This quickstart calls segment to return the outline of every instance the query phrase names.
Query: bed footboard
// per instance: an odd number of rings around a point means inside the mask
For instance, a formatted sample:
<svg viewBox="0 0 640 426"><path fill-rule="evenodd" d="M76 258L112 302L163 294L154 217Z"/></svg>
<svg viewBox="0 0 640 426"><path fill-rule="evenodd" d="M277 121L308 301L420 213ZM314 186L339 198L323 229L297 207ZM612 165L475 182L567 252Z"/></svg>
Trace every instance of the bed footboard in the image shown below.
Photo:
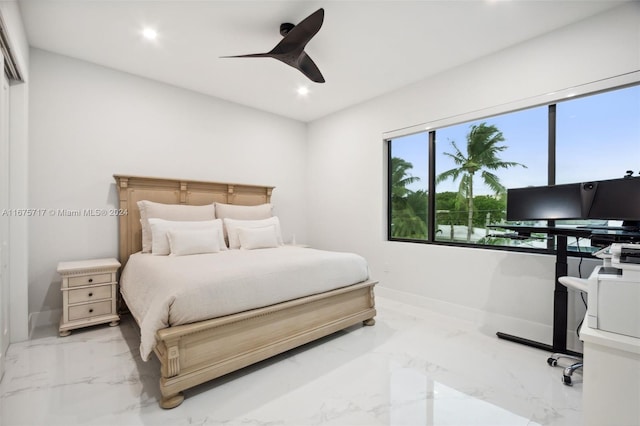
<svg viewBox="0 0 640 426"><path fill-rule="evenodd" d="M182 391L226 374L361 322L366 325L374 325L376 312L373 288L376 282L368 281L355 285L270 306L201 322L162 329L157 332L155 352L161 363L160 389L162 394L161 408L174 408L183 401Z"/></svg>

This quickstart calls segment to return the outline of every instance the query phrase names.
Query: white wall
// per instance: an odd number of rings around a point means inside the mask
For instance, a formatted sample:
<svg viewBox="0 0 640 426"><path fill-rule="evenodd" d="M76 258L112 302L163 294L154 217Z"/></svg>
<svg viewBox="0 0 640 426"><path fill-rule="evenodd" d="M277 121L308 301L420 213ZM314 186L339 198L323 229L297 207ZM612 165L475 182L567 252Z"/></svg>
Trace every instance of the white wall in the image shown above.
<svg viewBox="0 0 640 426"><path fill-rule="evenodd" d="M15 83L10 86L9 151L10 168L9 173L10 184L9 203L12 209L21 209L26 207L28 202L28 133L29 49L17 1L0 1L0 10L7 29L12 51L25 83ZM11 342L26 340L28 336L27 320L28 316L28 220L22 217L10 217L9 247L10 311L10 338Z"/></svg>
<svg viewBox="0 0 640 426"><path fill-rule="evenodd" d="M373 277L380 280L380 293L421 302L434 308L476 319L487 332L505 331L550 343L551 333L554 263L553 256L386 241L386 168L383 134L393 130L465 114L467 119L478 118L489 108L509 110L509 103L524 100L554 91L640 70L640 3L635 2L425 80L406 88L311 123L308 136L308 170L309 192L313 194L309 210L309 241L316 247L354 251L368 257ZM575 318L571 318L569 328L575 328ZM576 302L570 301L570 310Z"/></svg>
<svg viewBox="0 0 640 426"><path fill-rule="evenodd" d="M37 49L31 49L29 179L29 207L46 209L86 209L116 207L117 199L113 174L122 174L272 185L276 187L272 198L276 214L281 218L285 242L295 233L298 241L306 241L305 183L303 179L306 156L306 128L305 124L178 88ZM48 215L29 220L29 310L31 314L44 313L36 321L57 322L61 305L60 280L55 270L59 261L117 255L117 219L113 217L61 217Z"/></svg>
<svg viewBox="0 0 640 426"><path fill-rule="evenodd" d="M550 256L391 242L386 242L386 184L383 133L396 129L490 108L640 69L639 6L637 2L428 79L404 89L306 125L155 82L39 50L32 50L30 80L29 208L81 208L115 207L116 197L112 174L116 173L268 184L277 186L273 199L287 240L295 232L297 240L322 248L355 251L368 257L373 277L382 281L378 292L419 301L435 308L477 319L488 332L505 331L540 340L550 340L554 258ZM45 321L57 322L60 305L59 279L55 271L57 261L117 254L116 219L46 217L29 220L29 312L51 314Z"/></svg>

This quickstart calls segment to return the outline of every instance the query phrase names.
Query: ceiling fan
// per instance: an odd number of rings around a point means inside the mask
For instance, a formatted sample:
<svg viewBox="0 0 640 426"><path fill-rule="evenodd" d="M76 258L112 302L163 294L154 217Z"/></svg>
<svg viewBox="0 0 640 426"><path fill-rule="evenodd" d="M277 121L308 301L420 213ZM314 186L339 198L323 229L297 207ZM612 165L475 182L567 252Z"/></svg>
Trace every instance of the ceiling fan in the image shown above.
<svg viewBox="0 0 640 426"><path fill-rule="evenodd" d="M261 53L231 56L225 56L222 58L251 58L268 57L276 59L300 71L311 80L318 83L324 83L325 80L317 66L304 50L305 46L320 29L322 25L324 17L324 9L321 8L310 15L298 24L284 23L280 24L280 33L284 38L270 51L266 53Z"/></svg>

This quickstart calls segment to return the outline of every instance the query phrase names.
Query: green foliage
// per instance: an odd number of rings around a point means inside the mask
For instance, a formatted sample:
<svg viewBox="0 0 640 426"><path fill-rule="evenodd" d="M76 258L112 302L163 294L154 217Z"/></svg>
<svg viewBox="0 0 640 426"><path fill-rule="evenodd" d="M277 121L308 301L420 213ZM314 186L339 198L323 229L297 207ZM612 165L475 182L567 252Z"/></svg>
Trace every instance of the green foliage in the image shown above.
<svg viewBox="0 0 640 426"><path fill-rule="evenodd" d="M410 208L408 208L401 210L392 210L392 218L391 231L392 237L397 238L420 239L426 239L427 235L427 228L426 221L416 215L412 212Z"/></svg>
<svg viewBox="0 0 640 426"><path fill-rule="evenodd" d="M422 190L419 190L414 192L410 192L407 197L407 203L410 208L418 218L419 218L426 224L427 220L428 206L428 195L426 191Z"/></svg>
<svg viewBox="0 0 640 426"><path fill-rule="evenodd" d="M466 200L461 203L459 198L459 194L455 192L441 192L436 194L436 200L437 224L444 225L467 225L468 221L468 212ZM489 214L489 223L495 223L500 222L506 219L506 199L503 197L496 197L484 195L474 196L473 203L474 207L473 222L473 227L484 227L487 223L487 214Z"/></svg>
<svg viewBox="0 0 640 426"><path fill-rule="evenodd" d="M391 161L391 172L392 194L391 193L392 202L399 207L406 207L406 198L411 191L407 186L415 182L419 181L419 178L412 176L407 172L413 168L412 164L403 159L394 156Z"/></svg>
<svg viewBox="0 0 640 426"><path fill-rule="evenodd" d="M477 227L483 227L488 223L497 223L506 220L506 198L504 197L497 198L492 196L485 195L475 196L473 201L474 211L473 225Z"/></svg>
<svg viewBox="0 0 640 426"><path fill-rule="evenodd" d="M467 213L466 202L460 202L459 194L455 192L446 191L448 192L438 192L436 195L436 224L458 225L462 225L466 223L467 217Z"/></svg>

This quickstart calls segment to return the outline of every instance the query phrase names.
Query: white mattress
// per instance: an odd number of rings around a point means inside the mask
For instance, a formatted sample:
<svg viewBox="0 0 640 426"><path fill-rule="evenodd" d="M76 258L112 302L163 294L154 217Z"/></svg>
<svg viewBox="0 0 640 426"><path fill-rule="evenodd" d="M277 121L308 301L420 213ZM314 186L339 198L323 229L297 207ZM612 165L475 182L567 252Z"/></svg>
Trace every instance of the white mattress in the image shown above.
<svg viewBox="0 0 640 426"><path fill-rule="evenodd" d="M163 328L205 320L274 304L351 285L368 279L368 267L365 259L356 254L324 251L290 246L256 250L230 250L217 253L186 256L155 256L151 254L136 253L129 258L120 281L120 289L126 303L141 329L141 357L146 361L153 350L156 331Z"/></svg>

